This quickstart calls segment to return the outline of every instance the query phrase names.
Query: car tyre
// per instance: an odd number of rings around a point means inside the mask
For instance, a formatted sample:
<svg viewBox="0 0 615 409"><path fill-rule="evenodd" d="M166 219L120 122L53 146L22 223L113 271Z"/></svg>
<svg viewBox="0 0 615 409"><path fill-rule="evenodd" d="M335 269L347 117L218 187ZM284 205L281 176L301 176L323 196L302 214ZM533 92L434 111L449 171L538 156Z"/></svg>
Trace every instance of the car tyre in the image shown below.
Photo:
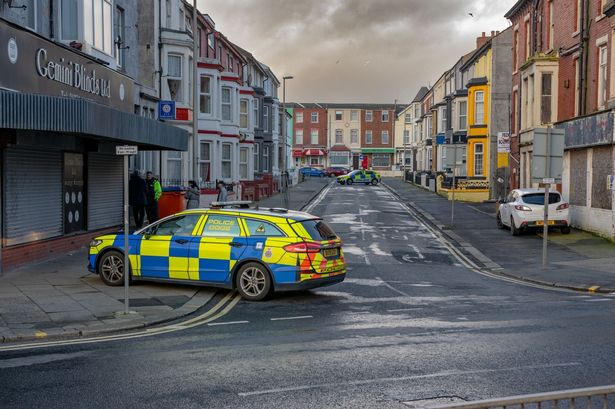
<svg viewBox="0 0 615 409"><path fill-rule="evenodd" d="M562 226L560 230L562 234L570 234L571 232L571 227L569 226Z"/></svg>
<svg viewBox="0 0 615 409"><path fill-rule="evenodd" d="M251 262L242 266L238 271L235 278L235 282L236 288L244 300L253 301L260 301L266 298L270 294L273 287L271 277L268 271L261 263Z"/></svg>
<svg viewBox="0 0 615 409"><path fill-rule="evenodd" d="M378 185L379 182L378 179L372 179L371 182L371 184L375 186Z"/></svg>
<svg viewBox="0 0 615 409"><path fill-rule="evenodd" d="M510 233L511 231L512 236L518 236L520 235L520 231L515 225L514 219L511 215Z"/></svg>
<svg viewBox="0 0 615 409"><path fill-rule="evenodd" d="M347 185L351 185L353 184L353 180L352 179L348 179L346 182Z"/></svg>
<svg viewBox="0 0 615 409"><path fill-rule="evenodd" d="M501 215L500 212L498 212L496 218L497 227L500 229L505 229L505 225L503 223L501 219Z"/></svg>
<svg viewBox="0 0 615 409"><path fill-rule="evenodd" d="M121 252L113 250L108 252L103 255L98 263L97 271L102 281L109 286L120 286L124 284L124 256Z"/></svg>

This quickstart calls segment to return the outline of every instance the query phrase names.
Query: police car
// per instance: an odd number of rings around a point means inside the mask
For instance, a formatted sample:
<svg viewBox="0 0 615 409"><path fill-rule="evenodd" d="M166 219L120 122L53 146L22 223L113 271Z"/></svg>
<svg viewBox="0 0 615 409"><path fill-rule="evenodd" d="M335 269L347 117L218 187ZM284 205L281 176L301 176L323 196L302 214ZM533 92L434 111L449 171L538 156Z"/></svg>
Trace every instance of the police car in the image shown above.
<svg viewBox="0 0 615 409"><path fill-rule="evenodd" d="M255 301L264 299L273 291L304 290L334 284L345 280L346 269L341 240L322 219L307 213L277 209L258 210L228 204L215 204L212 208L188 210L165 218L129 235L130 279L186 284L190 283L238 290L244 299ZM122 286L124 278L124 233L96 237L89 245L89 271L98 274L104 283L111 286Z"/></svg>
<svg viewBox="0 0 615 409"><path fill-rule="evenodd" d="M381 182L381 176L377 172L369 170L355 170L347 174L337 177L337 182L343 185L351 185L354 183L362 183L376 185Z"/></svg>

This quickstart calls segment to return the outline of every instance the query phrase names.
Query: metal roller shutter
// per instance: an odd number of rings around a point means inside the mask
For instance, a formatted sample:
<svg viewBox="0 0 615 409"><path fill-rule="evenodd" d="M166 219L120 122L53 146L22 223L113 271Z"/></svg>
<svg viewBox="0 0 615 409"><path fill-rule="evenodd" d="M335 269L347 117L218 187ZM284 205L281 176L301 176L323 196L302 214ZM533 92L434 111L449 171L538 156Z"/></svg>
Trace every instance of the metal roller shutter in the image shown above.
<svg viewBox="0 0 615 409"><path fill-rule="evenodd" d="M5 236L7 245L13 245L63 235L62 180L62 152L28 150L12 148L5 151L5 196L4 200L5 212Z"/></svg>
<svg viewBox="0 0 615 409"><path fill-rule="evenodd" d="M88 159L88 230L93 230L121 225L123 220L123 162L122 157L95 153L89 153Z"/></svg>

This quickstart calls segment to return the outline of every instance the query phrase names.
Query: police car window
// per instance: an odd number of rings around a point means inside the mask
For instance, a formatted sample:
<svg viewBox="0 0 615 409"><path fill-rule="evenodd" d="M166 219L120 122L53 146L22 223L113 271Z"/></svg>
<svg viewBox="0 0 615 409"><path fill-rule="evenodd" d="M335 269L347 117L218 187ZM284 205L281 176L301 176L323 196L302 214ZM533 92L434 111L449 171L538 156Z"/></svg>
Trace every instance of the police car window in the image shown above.
<svg viewBox="0 0 615 409"><path fill-rule="evenodd" d="M164 221L153 227L150 234L159 236L164 235L191 235L195 227L201 216L200 214L192 214L190 215L180 216Z"/></svg>
<svg viewBox="0 0 615 409"><path fill-rule="evenodd" d="M366 171L365 174L367 175L371 175L369 176L373 175L374 172L372 171Z"/></svg>
<svg viewBox="0 0 615 409"><path fill-rule="evenodd" d="M241 236L241 231L236 217L220 215L209 215L206 223L204 227L202 235L205 236Z"/></svg>
<svg viewBox="0 0 615 409"><path fill-rule="evenodd" d="M276 227L270 223L252 219L247 219L245 220L250 236L259 236L278 237L282 237L286 235Z"/></svg>

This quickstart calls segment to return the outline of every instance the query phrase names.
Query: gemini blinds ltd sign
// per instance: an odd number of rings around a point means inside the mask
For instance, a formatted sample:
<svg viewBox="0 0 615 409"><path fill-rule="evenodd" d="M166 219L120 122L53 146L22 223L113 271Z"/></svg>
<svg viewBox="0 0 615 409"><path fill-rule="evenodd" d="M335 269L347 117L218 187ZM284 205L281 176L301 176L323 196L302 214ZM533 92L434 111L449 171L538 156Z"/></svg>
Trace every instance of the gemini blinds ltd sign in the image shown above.
<svg viewBox="0 0 615 409"><path fill-rule="evenodd" d="M27 93L87 99L126 112L134 113L134 83L132 79L109 68L99 60L91 58L68 47L48 40L35 33L23 29L0 18L0 88Z"/></svg>

